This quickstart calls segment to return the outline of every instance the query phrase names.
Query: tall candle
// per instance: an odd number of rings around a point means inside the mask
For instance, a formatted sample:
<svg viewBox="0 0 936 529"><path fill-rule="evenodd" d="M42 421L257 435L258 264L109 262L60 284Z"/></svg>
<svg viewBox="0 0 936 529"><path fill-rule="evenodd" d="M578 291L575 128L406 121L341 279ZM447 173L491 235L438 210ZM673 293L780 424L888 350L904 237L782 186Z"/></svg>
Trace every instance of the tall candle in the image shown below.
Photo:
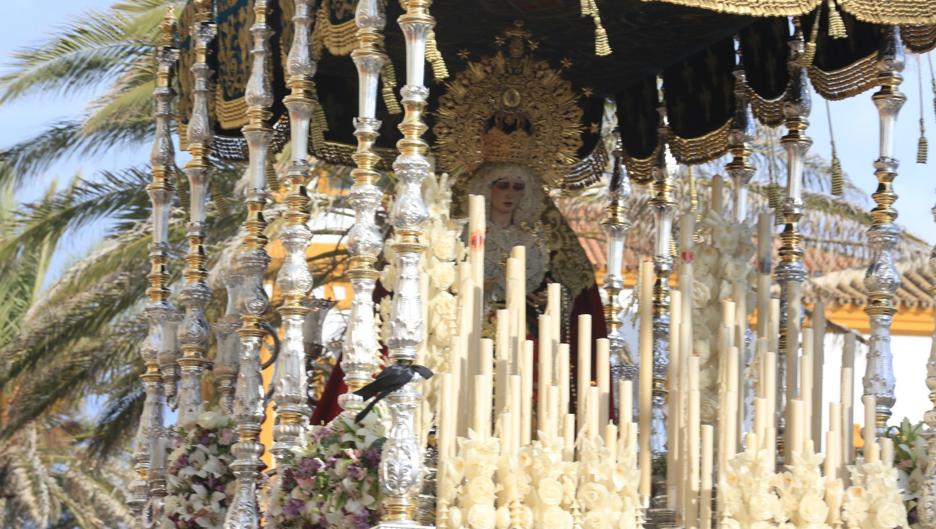
<svg viewBox="0 0 936 529"><path fill-rule="evenodd" d="M883 437L880 442L881 446L881 461L888 467L893 467L895 450L894 446L893 439L888 437Z"/></svg>
<svg viewBox="0 0 936 529"><path fill-rule="evenodd" d="M700 500L699 516L700 520L700 529L711 529L712 514L711 510L713 487L713 482L712 478L713 470L714 430L712 425L701 425L701 459Z"/></svg>
<svg viewBox="0 0 936 529"><path fill-rule="evenodd" d="M486 377L482 375L474 375L472 379L475 398L472 410L472 429L479 438L486 438L485 418L484 405L480 397L484 392L484 385Z"/></svg>
<svg viewBox="0 0 936 529"><path fill-rule="evenodd" d="M562 340L561 329L562 331L561 319L562 309L561 298L561 285L557 283L549 283L547 286L547 313L551 319L550 323L551 335L551 343L554 351Z"/></svg>
<svg viewBox="0 0 936 529"><path fill-rule="evenodd" d="M837 442L836 435L837 431L833 430L825 432L826 442L826 446L823 472L826 478L831 479L835 479L839 472L839 459L838 452L840 448L840 443Z"/></svg>
<svg viewBox="0 0 936 529"><path fill-rule="evenodd" d="M653 359L652 354L652 302L653 272L649 262L645 260L640 263L639 316L639 356L640 360L639 381L639 408L638 412L639 428L640 460L640 473L639 494L642 502L649 500L651 489L651 469L652 461L650 447L650 431Z"/></svg>
<svg viewBox="0 0 936 529"><path fill-rule="evenodd" d="M599 420L602 425L607 424L610 419L610 399L611 395L610 388L610 342L606 337L596 340L597 385L599 392Z"/></svg>
<svg viewBox="0 0 936 529"><path fill-rule="evenodd" d="M700 357L693 355L688 358L688 383L689 389L688 412L688 459L689 471L688 475L687 500L685 504L687 508L686 515L691 528L696 526L697 520L700 473L701 472L699 463L701 414L700 399L700 365L699 367Z"/></svg>
<svg viewBox="0 0 936 529"><path fill-rule="evenodd" d="M469 343L469 368L471 373L479 373L475 362L479 360L481 330L483 314L484 253L486 228L485 201L483 195L469 195L469 261L472 274L471 285L471 339Z"/></svg>
<svg viewBox="0 0 936 529"><path fill-rule="evenodd" d="M506 309L508 313L508 335L511 351L519 355L522 348L522 343L526 336L526 326L521 326L520 319L521 313L525 313L525 299L521 296L524 290L525 274L519 259L512 257L508 257L506 264L507 283L506 288Z"/></svg>
<svg viewBox="0 0 936 529"><path fill-rule="evenodd" d="M804 404L802 400L797 398L789 401L790 410L790 420L787 426L790 432L789 438L790 440L789 450L791 455L802 451L804 444L805 437L804 432L805 420Z"/></svg>
<svg viewBox="0 0 936 529"><path fill-rule="evenodd" d="M557 360L556 365L558 376L559 395L560 421L564 421L565 414L569 413L570 393L570 349L568 344L559 344Z"/></svg>
<svg viewBox="0 0 936 529"><path fill-rule="evenodd" d="M738 396L739 394L739 375L740 353L738 347L734 347L729 348L730 354L728 361L728 389L730 396L727 400L727 413L735 416L728 418L729 433L728 431L730 444L728 448L728 452L729 456L735 454L739 444L737 414L739 406Z"/></svg>
<svg viewBox="0 0 936 529"><path fill-rule="evenodd" d="M804 411L807 417L804 426L804 431L805 439L812 440L812 416L815 412L812 399L813 393L813 360L812 329L808 328L803 329L803 353L800 357L800 388L799 395L804 404ZM819 415L821 416L822 412L820 407Z"/></svg>
<svg viewBox="0 0 936 529"><path fill-rule="evenodd" d="M863 437L865 449L865 458L868 459L868 447L876 443L876 417L875 413L876 405L876 397L873 395L866 395L861 398L864 405L864 422Z"/></svg>
<svg viewBox="0 0 936 529"><path fill-rule="evenodd" d="M516 319L517 331L521 341L526 340L527 332L526 309L525 301L526 299L526 283L525 279L526 269L526 248L523 246L516 246L511 249L511 258L516 259L518 268L522 272L521 279L517 287L517 295L519 302L516 308ZM522 342L518 346L522 345Z"/></svg>
<svg viewBox="0 0 936 529"><path fill-rule="evenodd" d="M686 497L684 493L680 494L680 487L685 488L684 480L680 476L680 471L683 467L681 460L685 447L685 439L681 439L684 427L683 406L688 399L685 387L680 383L681 353L680 342L681 330L681 292L674 289L671 293L670 354L667 375L667 388L669 392L667 400L666 431L668 435L667 444L666 460L667 508L676 510L679 499Z"/></svg>
<svg viewBox="0 0 936 529"><path fill-rule="evenodd" d="M479 367L478 374L484 375L490 378L493 373L493 366L494 344L493 340L485 338L481 339Z"/></svg>
<svg viewBox="0 0 936 529"><path fill-rule="evenodd" d="M523 433L522 424L522 412L523 406L522 387L523 383L522 376L518 375L510 375L508 383L509 396L508 401L508 409L512 412L511 416L512 422L511 426L514 432L512 438L515 444L511 449L515 454L521 445Z"/></svg>
<svg viewBox="0 0 936 529"><path fill-rule="evenodd" d="M618 430L617 426L611 423L605 424L604 437L604 446L608 449L610 456L608 463L612 465L616 463L616 458L617 452L616 448L617 444Z"/></svg>
<svg viewBox="0 0 936 529"><path fill-rule="evenodd" d="M574 457L574 450L576 438L575 433L575 415L570 413L565 415L564 422L563 445L563 459L566 461L573 461Z"/></svg>
<svg viewBox="0 0 936 529"><path fill-rule="evenodd" d="M600 396L599 389L595 386L588 387L588 398L587 413L588 417L587 430L590 437L598 436L601 432L599 424L599 402Z"/></svg>
<svg viewBox="0 0 936 529"><path fill-rule="evenodd" d="M619 403L620 406L618 419L620 424L625 425L633 421L633 384L631 380L624 379L622 378L619 382L620 393L621 397Z"/></svg>
<svg viewBox="0 0 936 529"><path fill-rule="evenodd" d="M811 429L814 441L817 447L821 446L822 417L823 401L823 368L825 359L824 350L824 342L826 330L826 323L824 303L820 301L815 304L813 316L812 380L813 380L811 401L813 411Z"/></svg>
<svg viewBox="0 0 936 529"><path fill-rule="evenodd" d="M553 379L552 374L552 357L548 343L548 338L551 335L550 322L550 318L546 315L541 315L538 320L539 336L547 338L546 340L541 339L539 342L539 349L537 357L538 367L537 390L538 394L537 401L537 429L544 432L547 419L547 388L550 386Z"/></svg>
<svg viewBox="0 0 936 529"><path fill-rule="evenodd" d="M754 432L759 439L763 439L766 433L767 423L767 402L766 398L758 397L754 399Z"/></svg>
<svg viewBox="0 0 936 529"><path fill-rule="evenodd" d="M512 372L511 365L509 311L505 309L500 309L496 311L496 323L495 338L496 342L495 395L495 412L498 416L503 413L506 405L507 393L507 385L508 379Z"/></svg>
<svg viewBox="0 0 936 529"><path fill-rule="evenodd" d="M776 352L768 352L765 358L766 367L765 387L767 402L767 407L768 427L776 427L777 401L777 383L776 378L777 356Z"/></svg>
<svg viewBox="0 0 936 529"><path fill-rule="evenodd" d="M521 424L522 430L521 443L525 445L530 443L532 439L532 425L533 417L532 406L534 394L533 383L534 378L533 371L534 342L531 340L525 340L521 360L521 364L522 368L521 375L522 382L521 387L522 397L520 409L521 413Z"/></svg>
<svg viewBox="0 0 936 529"><path fill-rule="evenodd" d="M856 344L856 338L854 334L848 333L845 337L841 363L841 401L843 409L843 425L842 429L844 440L844 446L842 455L848 465L854 463L855 456L853 436L854 412L854 400L853 393L854 381L853 377L854 369L854 360Z"/></svg>
<svg viewBox="0 0 936 529"><path fill-rule="evenodd" d="M715 175L711 180L711 199L710 197L711 210L720 214L724 214L724 198L723 194L724 186L724 178L720 175Z"/></svg>
<svg viewBox="0 0 936 529"><path fill-rule="evenodd" d="M542 433L547 433L552 436L558 436L561 424L560 421L559 408L560 394L559 387L555 385L551 385L547 387L547 418L545 422L545 426L540 429Z"/></svg>
<svg viewBox="0 0 936 529"><path fill-rule="evenodd" d="M458 325L459 329L455 351L457 355L452 364L455 400L462 405L470 408L473 381L470 377L474 374L469 368L468 362L469 356L469 346L471 330L471 311L472 297L470 293L472 288L470 264L466 261L459 266L459 304ZM469 423L467 414L458 414L456 430L459 436L466 436Z"/></svg>
<svg viewBox="0 0 936 529"><path fill-rule="evenodd" d="M578 361L577 363L576 386L577 395L576 412L579 421L578 428L580 430L584 427L586 416L586 405L587 389L590 385L592 379L591 332L592 327L591 316L587 314L578 315L577 354Z"/></svg>
<svg viewBox="0 0 936 529"><path fill-rule="evenodd" d="M757 324L757 336L761 338L767 338L768 333L771 275L772 237L772 216L770 212L765 210L758 215L757 234L757 256L758 276L757 309L758 313Z"/></svg>

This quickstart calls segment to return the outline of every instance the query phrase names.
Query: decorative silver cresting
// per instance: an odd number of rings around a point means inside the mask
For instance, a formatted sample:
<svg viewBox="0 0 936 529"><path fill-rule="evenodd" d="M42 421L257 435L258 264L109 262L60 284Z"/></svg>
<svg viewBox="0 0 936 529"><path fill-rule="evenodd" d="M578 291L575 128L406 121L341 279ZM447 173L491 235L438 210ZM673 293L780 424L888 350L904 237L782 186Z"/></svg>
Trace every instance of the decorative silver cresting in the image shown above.
<svg viewBox="0 0 936 529"><path fill-rule="evenodd" d="M156 130L151 156L152 182L147 188L152 204L152 243L150 249L151 270L148 276L149 283L146 313L149 325L147 336L140 350L146 371L141 377L145 394L143 409L135 439L132 460L137 477L131 482L128 501L136 528L148 527L158 518L162 500L165 495L165 463L166 447L163 414L166 402L159 360L160 352L175 348L175 310L169 300L169 217L174 192L173 184L175 165L171 131L172 102L174 94L170 81L171 71L180 54L175 46L175 15L170 7L161 26L161 36L156 52L157 73L154 93Z"/></svg>
<svg viewBox="0 0 936 529"><path fill-rule="evenodd" d="M809 126L808 118L811 108L810 92L803 63L805 44L798 22L793 38L789 41L790 51L788 66L790 78L783 102L784 125L789 131L780 140L787 154L787 168L788 172L787 195L782 207L784 228L781 234L780 261L776 267L775 272L781 289L780 310L779 350L777 372L777 415L778 433L777 448L788 458L791 451L785 450L784 437L786 397L786 388L796 384L796 362L801 324L802 290L806 275L798 223L803 213L802 187L805 156L813 141L804 133Z"/></svg>
<svg viewBox="0 0 936 529"><path fill-rule="evenodd" d="M620 293L624 286L622 272L625 236L631 225L626 215L626 200L630 190L623 157L623 150L619 131L614 130L615 145L613 151L613 167L609 185L610 197L606 219L603 223L604 230L607 235L607 271L604 278L603 287L607 295L607 300L604 309L610 347L612 390L614 397L613 408L617 409L620 397L618 381L624 379L635 380L637 373L637 367L633 362L627 347L622 318L623 308L620 301Z"/></svg>
<svg viewBox="0 0 936 529"><path fill-rule="evenodd" d="M269 109L273 102L267 62L269 58L268 40L272 32L266 21L269 11L268 0L255 0L254 5L255 21L250 30L253 36L252 67L245 94L248 122L242 129L248 145L247 187L246 191L247 217L244 223L245 234L235 263L243 286L240 311L242 324L238 332L241 342L241 348L234 402L234 417L239 440L231 449L235 459L230 466L236 478L236 489L226 514L224 529L259 529L259 508L257 494L258 481L264 464L261 459L265 447L258 439L264 417L264 393L261 375L260 353L265 334L263 319L269 303L262 281L270 260L265 248L267 241L265 234L266 224L263 213L266 202L266 166L272 131L268 123L271 116Z"/></svg>
<svg viewBox="0 0 936 529"><path fill-rule="evenodd" d="M185 285L180 294L180 299L185 308L185 315L178 329L178 339L183 353L178 362L181 369L178 423L184 427L193 424L202 405L201 390L202 376L207 363L205 356L210 337L210 327L205 316L205 307L212 293L207 282L207 253L205 245L206 227L207 186L211 167L209 156L213 133L209 107L211 69L207 63L209 45L218 30L212 20L213 15L210 1L202 0L196 3L194 22L191 29L196 58L191 68L194 78L192 111L187 130L187 140L191 157L185 168L190 190L190 221L187 227L189 249L185 258L186 266L184 273Z"/></svg>
<svg viewBox="0 0 936 529"><path fill-rule="evenodd" d="M341 363L348 392L338 398L343 409L354 410L361 406L361 399L353 393L368 383L378 366L378 344L374 317L373 292L378 274L374 266L383 244L382 235L375 223L375 214L383 195L377 184L379 175L374 168L379 158L372 148L379 134L381 122L375 118L378 88L378 78L387 60L382 48L383 40L382 32L386 22L382 4L379 0L359 0L356 11L357 36L358 44L352 55L359 77L359 116L354 120L357 149L353 156L356 166L352 171L354 181L349 198L355 213L355 221L348 235L348 248L351 255L348 274L353 288L351 313L347 327Z"/></svg>
<svg viewBox="0 0 936 529"><path fill-rule="evenodd" d="M308 402L304 331L306 317L310 310L305 302L314 284L305 256L312 234L307 225L309 218L309 199L306 187L309 177L308 149L309 131L314 102L311 96L316 65L311 55L310 40L314 2L310 0L296 0L293 20L294 34L286 64L287 82L292 91L284 100L290 116L292 154L287 173L288 189L286 223L280 234L285 250L285 257L276 280L284 301L279 309L284 328L284 339L275 366L273 379L275 404L278 420L274 430L274 444L271 450L278 460L301 448L311 412Z"/></svg>
<svg viewBox="0 0 936 529"><path fill-rule="evenodd" d="M930 354L927 363L927 372L926 383L933 408L925 412L924 417L925 427L924 432L927 442L928 461L925 470L922 494L918 506L918 510L921 526L925 529L936 529L936 328L935 326L932 338ZM936 276L936 244L930 252L929 266L931 275ZM936 300L936 281L930 287L930 293ZM936 205L932 209L933 219L936 223Z"/></svg>
<svg viewBox="0 0 936 529"><path fill-rule="evenodd" d="M669 338L670 316L670 297L669 276L673 267L673 258L671 252L672 228L676 205L673 195L674 177L673 173L674 159L670 151L668 143L670 134L665 105L659 106L660 124L658 131L659 154L653 169L653 179L651 183L652 195L650 203L654 215L655 237L655 248L653 262L655 277L653 292L653 374L651 450L655 459L664 457L667 449L666 412L667 390L667 376L670 348Z"/></svg>
<svg viewBox="0 0 936 529"><path fill-rule="evenodd" d="M899 212L892 206L897 198L891 185L897 174L898 160L893 157L894 137L898 114L906 99L899 89L902 79L901 73L904 67L904 56L898 26L882 28L884 36L877 60L877 78L880 89L872 97L879 114L880 126L879 156L874 164L878 186L872 197L876 205L870 212L872 222L868 232L868 243L871 250L871 261L866 272L864 284L870 300L865 310L869 317L870 331L866 373L863 380L864 394L876 396L876 426L883 435L895 401L890 329L893 317L897 310L894 301L894 295L900 284L899 275L894 265L894 250L901 233L895 222Z"/></svg>
<svg viewBox="0 0 936 529"><path fill-rule="evenodd" d="M427 129L422 117L429 91L424 85L426 40L436 21L429 15L430 0L405 0L405 12L398 21L406 40L407 84L400 90L405 113L399 128L403 137L397 144L399 154L393 165L398 181L395 200L390 216L395 232L398 276L389 321L390 336L388 342L390 358L395 364L405 366L414 361L423 336L422 305L419 276L423 247L419 240L428 212L421 193L421 184L430 173L430 163L427 158L428 146L421 136ZM414 374L413 379L402 388L391 393L386 399L391 415L391 426L383 449L379 472L380 482L385 497L381 528L390 528L419 526L414 520L415 498L421 483L423 459L415 428L415 413L422 397L417 388L419 377Z"/></svg>

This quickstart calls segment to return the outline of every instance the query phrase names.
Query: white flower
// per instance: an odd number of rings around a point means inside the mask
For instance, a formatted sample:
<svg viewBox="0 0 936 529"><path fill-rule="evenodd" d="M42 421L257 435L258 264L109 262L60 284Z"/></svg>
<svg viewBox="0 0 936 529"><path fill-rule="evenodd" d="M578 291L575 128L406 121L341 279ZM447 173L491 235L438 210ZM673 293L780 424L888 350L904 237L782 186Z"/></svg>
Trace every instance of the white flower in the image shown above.
<svg viewBox="0 0 936 529"><path fill-rule="evenodd" d="M591 482L593 483L586 483L579 492L579 499L584 507L589 510L596 510L602 508L605 504L608 495L607 488L603 485Z"/></svg>
<svg viewBox="0 0 936 529"><path fill-rule="evenodd" d="M453 263L448 262L434 261L429 271L429 276L433 286L440 290L446 290L452 285L455 279L455 267Z"/></svg>
<svg viewBox="0 0 936 529"><path fill-rule="evenodd" d="M611 529L611 525L612 517L610 512L601 508L600 510L593 510L587 513L584 518L584 529Z"/></svg>
<svg viewBox="0 0 936 529"><path fill-rule="evenodd" d="M540 481L537 488L537 493L541 501L546 505L555 506L561 503L563 496L563 487L556 479L547 478Z"/></svg>
<svg viewBox="0 0 936 529"><path fill-rule="evenodd" d="M824 523L828 515L828 507L822 498L817 493L808 493L799 501L798 513L802 520L811 524L817 524Z"/></svg>
<svg viewBox="0 0 936 529"><path fill-rule="evenodd" d="M196 421L200 427L206 430L212 430L217 428L224 422L224 418L219 413L212 411L206 411L199 414Z"/></svg>
<svg viewBox="0 0 936 529"><path fill-rule="evenodd" d="M490 478L483 476L479 476L470 480L467 486L467 493L470 500L474 503L491 503L494 499L496 490L494 485Z"/></svg>
<svg viewBox="0 0 936 529"><path fill-rule="evenodd" d="M505 529L509 528L510 524L510 511L507 506L503 506L498 508L496 512L496 529Z"/></svg>
<svg viewBox="0 0 936 529"><path fill-rule="evenodd" d="M462 526L462 515L461 510L457 507L451 507L448 512L448 526L457 529Z"/></svg>
<svg viewBox="0 0 936 529"><path fill-rule="evenodd" d="M750 515L757 521L768 520L772 518L776 508L777 498L769 493L762 492L753 494L748 501L748 507Z"/></svg>
<svg viewBox="0 0 936 529"><path fill-rule="evenodd" d="M571 514L556 505L551 505L544 510L542 520L542 529L572 529L573 520Z"/></svg>
<svg viewBox="0 0 936 529"><path fill-rule="evenodd" d="M477 503L470 508L468 513L467 520L470 527L474 529L495 529L496 521L496 511L492 505L483 503Z"/></svg>
<svg viewBox="0 0 936 529"><path fill-rule="evenodd" d="M886 502L876 506L875 519L877 526L881 528L892 528L905 525L906 521L906 513L902 504L891 502Z"/></svg>

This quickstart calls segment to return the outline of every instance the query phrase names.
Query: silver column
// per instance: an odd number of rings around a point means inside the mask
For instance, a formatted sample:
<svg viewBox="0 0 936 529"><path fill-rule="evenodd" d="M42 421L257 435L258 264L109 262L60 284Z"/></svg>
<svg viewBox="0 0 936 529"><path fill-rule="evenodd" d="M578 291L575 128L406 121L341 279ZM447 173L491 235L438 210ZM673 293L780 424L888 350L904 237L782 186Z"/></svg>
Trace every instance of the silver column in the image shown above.
<svg viewBox="0 0 936 529"><path fill-rule="evenodd" d="M878 55L877 67L880 90L871 97L879 113L880 127L879 156L874 164L878 186L872 197L876 205L870 212L872 222L868 232L868 241L871 251L871 261L865 275L865 287L868 291L869 301L865 311L869 315L870 331L866 373L863 380L864 394L876 396L876 426L883 433L895 402L890 330L893 317L897 310L894 303L894 295L900 284L899 275L894 265L894 250L901 233L894 222L899 214L893 205L897 198L891 185L897 174L898 161L893 156L894 135L898 114L906 99L899 89L905 60L898 27L886 27L884 40Z"/></svg>

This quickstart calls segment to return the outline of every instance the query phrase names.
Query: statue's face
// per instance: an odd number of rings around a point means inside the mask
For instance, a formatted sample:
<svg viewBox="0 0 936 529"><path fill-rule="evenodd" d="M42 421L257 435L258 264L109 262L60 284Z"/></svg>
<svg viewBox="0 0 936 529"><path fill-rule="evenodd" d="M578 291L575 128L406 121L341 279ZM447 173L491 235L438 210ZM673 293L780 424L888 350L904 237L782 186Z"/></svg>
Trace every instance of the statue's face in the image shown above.
<svg viewBox="0 0 936 529"><path fill-rule="evenodd" d="M517 206L522 199L526 191L526 185L524 180L518 176L506 176L491 183L491 208L493 212L503 216L512 215Z"/></svg>

